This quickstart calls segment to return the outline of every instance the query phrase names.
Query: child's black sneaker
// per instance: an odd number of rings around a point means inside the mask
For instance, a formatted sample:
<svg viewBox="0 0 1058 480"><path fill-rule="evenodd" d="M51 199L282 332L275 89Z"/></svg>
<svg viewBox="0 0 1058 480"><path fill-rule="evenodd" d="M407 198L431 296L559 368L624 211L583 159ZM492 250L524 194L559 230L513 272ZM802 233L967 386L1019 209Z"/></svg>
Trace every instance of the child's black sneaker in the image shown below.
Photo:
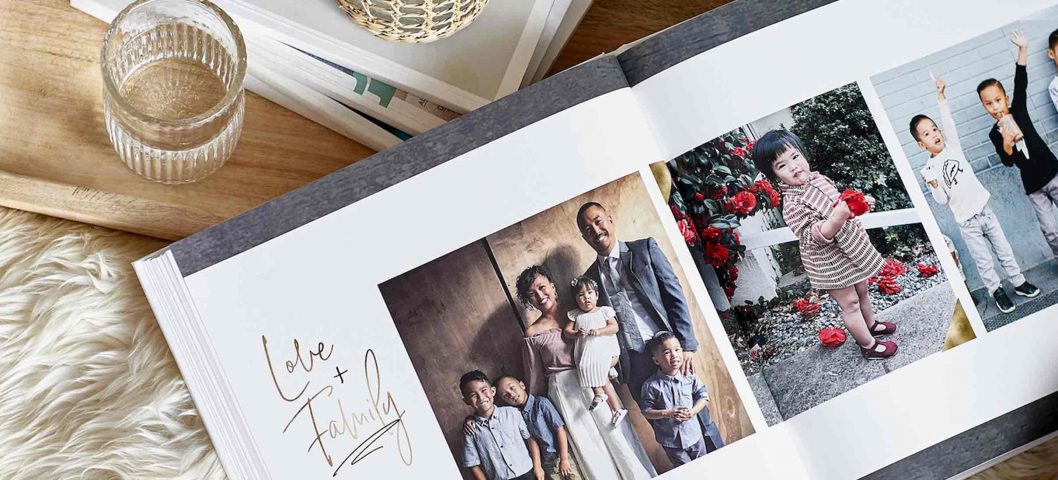
<svg viewBox="0 0 1058 480"><path fill-rule="evenodd" d="M1041 293L1040 289L1027 281L1024 281L1021 285L1014 287L1014 292L1018 295L1030 298L1036 297Z"/></svg>
<svg viewBox="0 0 1058 480"><path fill-rule="evenodd" d="M993 297L998 308L1002 313L1009 313L1014 311L1016 307L1012 300L1009 297L1001 287L993 293Z"/></svg>

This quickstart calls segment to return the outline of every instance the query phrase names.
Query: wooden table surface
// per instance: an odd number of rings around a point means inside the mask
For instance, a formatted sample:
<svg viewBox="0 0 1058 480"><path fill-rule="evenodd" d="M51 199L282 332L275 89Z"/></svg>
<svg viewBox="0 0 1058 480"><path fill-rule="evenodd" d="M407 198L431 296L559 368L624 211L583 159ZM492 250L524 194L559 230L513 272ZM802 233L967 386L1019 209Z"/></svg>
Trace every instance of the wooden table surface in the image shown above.
<svg viewBox="0 0 1058 480"><path fill-rule="evenodd" d="M68 0L0 0L0 99L0 206L16 208L170 240L187 236L375 153L369 149L247 91L245 125L238 147L223 168L199 183L179 186L160 185L141 178L122 164L111 147L103 121L99 51L106 24L69 6ZM556 62L553 73L701 13L726 1L596 0Z"/></svg>

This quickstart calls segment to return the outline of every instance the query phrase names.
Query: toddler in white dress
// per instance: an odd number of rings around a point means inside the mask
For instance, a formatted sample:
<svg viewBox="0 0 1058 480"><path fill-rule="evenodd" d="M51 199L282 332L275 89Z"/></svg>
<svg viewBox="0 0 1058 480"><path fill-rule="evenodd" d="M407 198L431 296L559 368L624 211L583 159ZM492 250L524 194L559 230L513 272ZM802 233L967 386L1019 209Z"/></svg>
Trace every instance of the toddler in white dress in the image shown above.
<svg viewBox="0 0 1058 480"><path fill-rule="evenodd" d="M571 284L578 308L566 313L570 320L565 327L567 336L575 338L574 359L578 366L579 379L582 386L591 389L595 394L588 410L593 410L606 401L612 413L611 424L615 426L621 422L627 414L627 410L622 408L610 379L611 374L620 354L620 347L617 339L618 325L615 312L610 306L598 306L598 284L584 275L575 279Z"/></svg>

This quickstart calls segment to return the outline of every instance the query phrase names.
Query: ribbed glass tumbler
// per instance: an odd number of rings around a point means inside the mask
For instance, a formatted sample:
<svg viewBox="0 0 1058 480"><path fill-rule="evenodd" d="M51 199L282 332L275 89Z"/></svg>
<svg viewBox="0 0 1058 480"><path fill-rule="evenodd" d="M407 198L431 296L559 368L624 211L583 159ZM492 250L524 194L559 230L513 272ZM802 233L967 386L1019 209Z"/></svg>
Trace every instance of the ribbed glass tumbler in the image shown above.
<svg viewBox="0 0 1058 480"><path fill-rule="evenodd" d="M232 153L241 134L244 112L243 84L246 71L246 49L241 33L229 16L213 4L204 0L138 0L119 13L105 34L101 54L104 118L111 142L124 163L137 173L149 179L166 184L180 184L198 181L221 167Z"/></svg>

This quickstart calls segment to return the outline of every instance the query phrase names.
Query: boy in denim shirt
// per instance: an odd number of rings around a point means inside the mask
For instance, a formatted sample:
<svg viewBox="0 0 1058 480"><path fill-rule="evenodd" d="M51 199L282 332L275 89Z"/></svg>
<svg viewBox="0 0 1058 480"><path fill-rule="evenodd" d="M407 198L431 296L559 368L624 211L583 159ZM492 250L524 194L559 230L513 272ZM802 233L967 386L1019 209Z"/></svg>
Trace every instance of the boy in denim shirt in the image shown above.
<svg viewBox="0 0 1058 480"><path fill-rule="evenodd" d="M671 332L663 331L655 335L647 346L660 370L642 384L641 405L644 415L650 422L655 433L656 440L664 449L674 468L705 455L709 451L723 445L715 425L711 420L705 427L698 420L698 414L706 409L708 401L706 387L694 373L682 374L680 369L684 360L681 344ZM713 447L708 449L707 439Z"/></svg>
<svg viewBox="0 0 1058 480"><path fill-rule="evenodd" d="M498 394L505 404L519 409L533 438L539 446L540 465L546 480L579 480L581 476L577 460L568 437L568 433L563 420L554 404L545 396L532 395L527 392L524 382L511 375L502 375L494 381Z"/></svg>

